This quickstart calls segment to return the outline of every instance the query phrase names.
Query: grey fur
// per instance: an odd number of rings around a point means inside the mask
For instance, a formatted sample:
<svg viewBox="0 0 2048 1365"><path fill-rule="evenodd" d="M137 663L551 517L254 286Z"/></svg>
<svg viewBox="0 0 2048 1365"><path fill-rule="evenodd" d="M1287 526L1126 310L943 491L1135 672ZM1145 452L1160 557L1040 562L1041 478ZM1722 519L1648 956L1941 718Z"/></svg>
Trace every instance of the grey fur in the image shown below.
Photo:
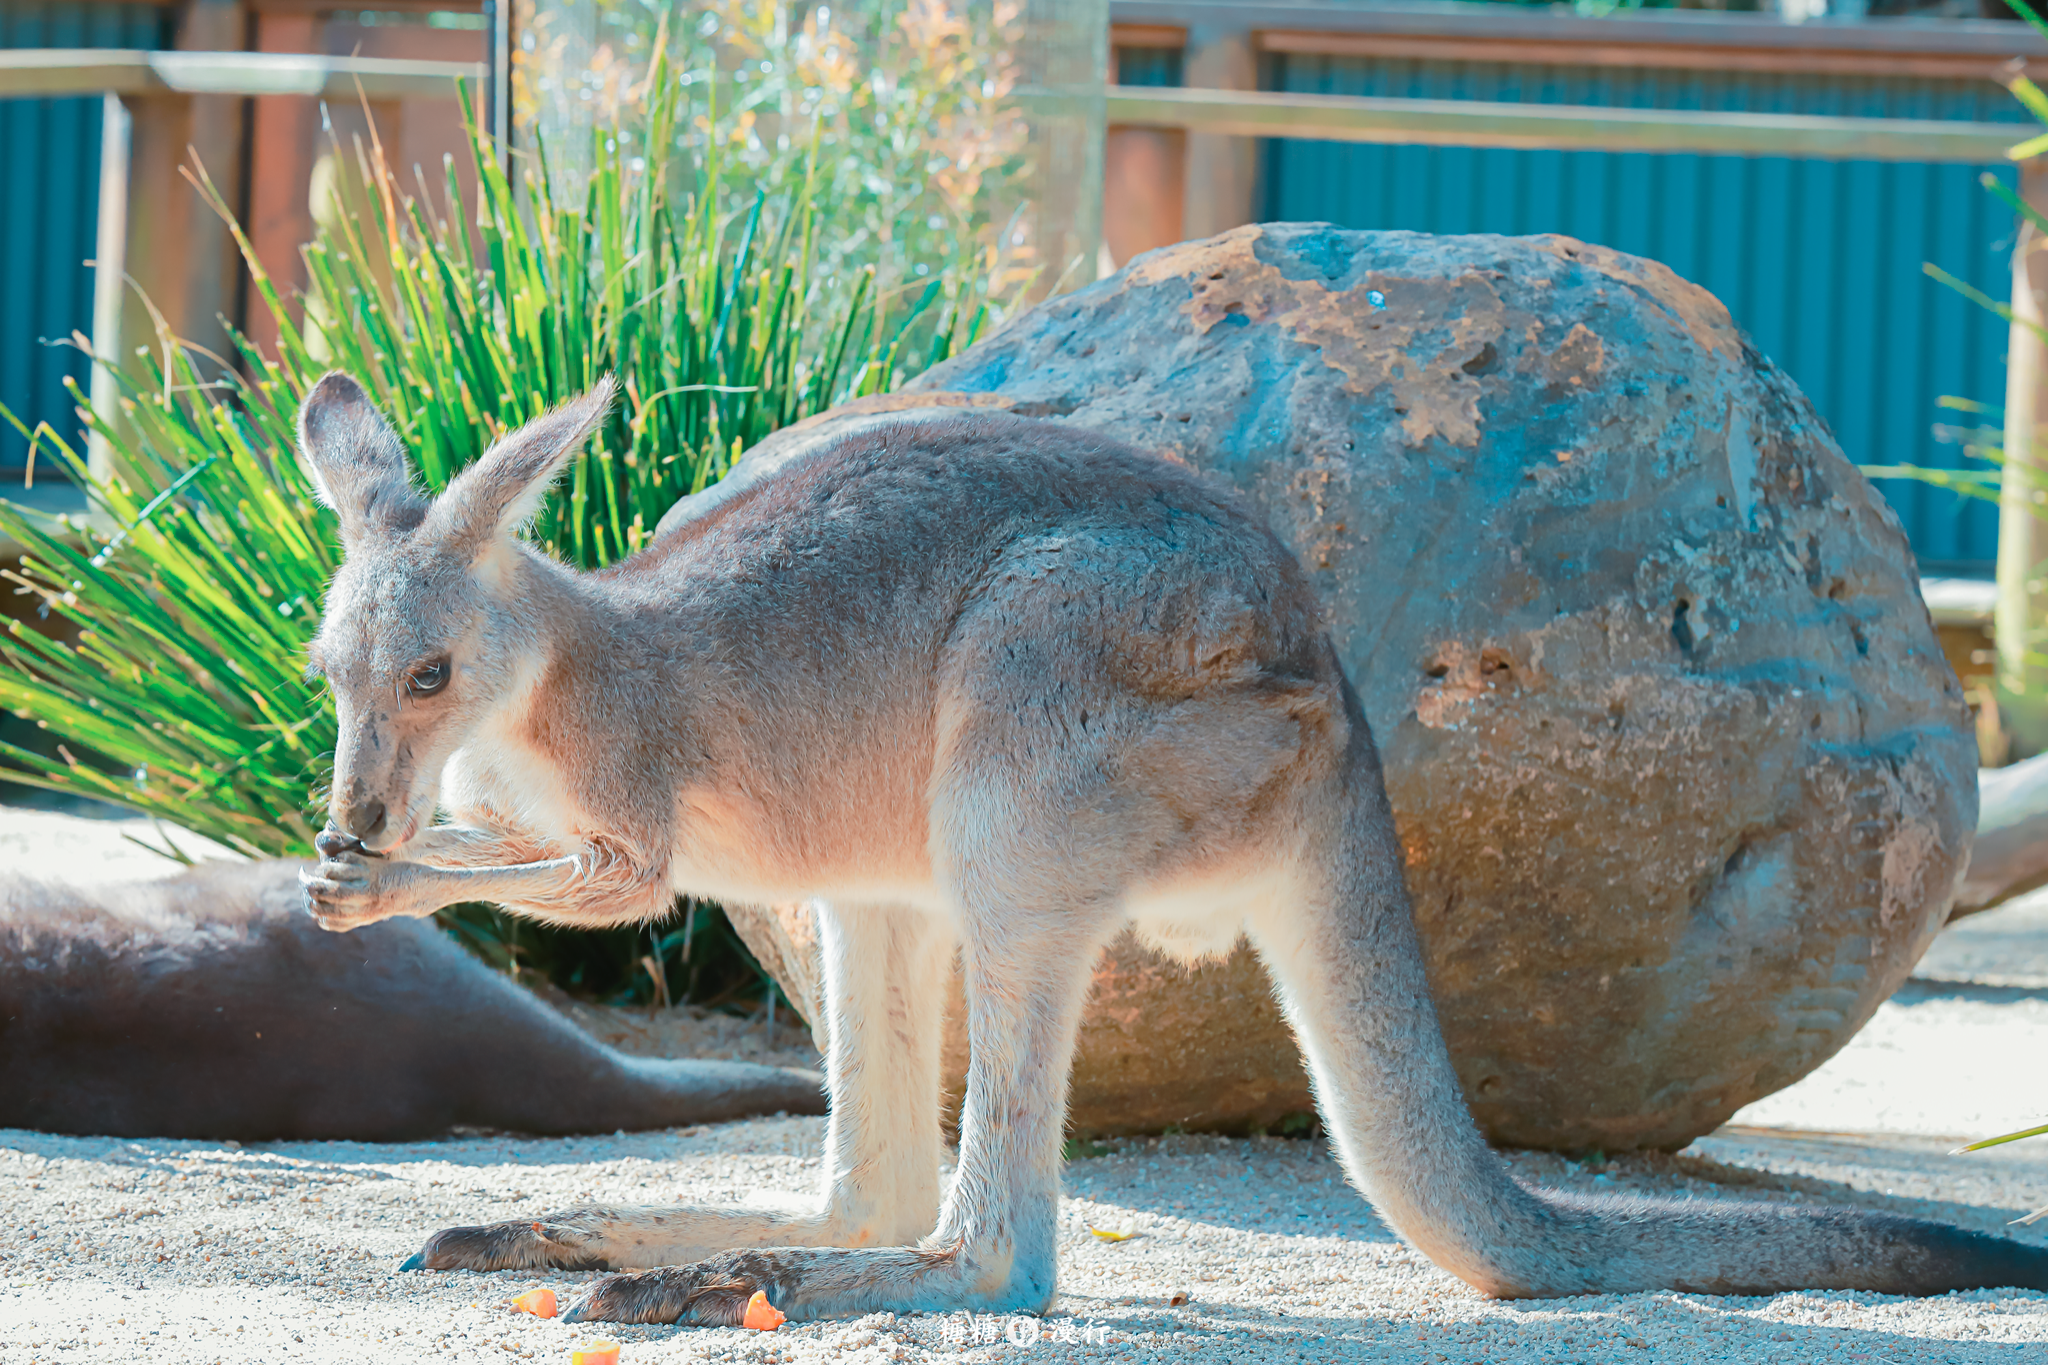
<svg viewBox="0 0 2048 1365"><path fill-rule="evenodd" d="M425 923L399 920L344 937L322 931L305 913L296 863L208 864L174 878L84 891L0 876L0 1126L65 1133L244 1140L329 1139L388 1141L436 1136L460 1125L549 1134L658 1128L781 1110L814 1113L822 1109L821 1078L810 1072L722 1062L675 1062L629 1057L599 1043Z"/></svg>

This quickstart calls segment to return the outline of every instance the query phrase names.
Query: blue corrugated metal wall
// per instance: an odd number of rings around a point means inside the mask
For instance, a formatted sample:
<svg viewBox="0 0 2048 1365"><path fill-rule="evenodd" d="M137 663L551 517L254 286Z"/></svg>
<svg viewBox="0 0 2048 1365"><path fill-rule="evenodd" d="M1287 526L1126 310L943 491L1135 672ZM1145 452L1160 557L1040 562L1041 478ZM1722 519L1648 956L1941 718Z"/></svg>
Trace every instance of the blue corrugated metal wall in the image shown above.
<svg viewBox="0 0 2048 1365"><path fill-rule="evenodd" d="M2003 404L2005 328L1997 319L1924 276L1921 263L1932 261L2002 301L2008 293L2012 218L1976 181L1983 167L1712 156L1504 151L1272 141L1264 159L1264 217L1440 232L1561 233L1660 260L1722 298L1740 326L1803 386L1852 459L1864 464L1960 465L1960 448L1935 438L1933 426L1973 421L1936 407L1943 394ZM1323 93L1617 106L2028 122L2014 100L1992 82L1746 74L1274 55L1263 75L1267 88ZM1908 481L1885 481L1883 489L1905 521L1924 568L1988 573L1996 548L1996 508Z"/></svg>
<svg viewBox="0 0 2048 1365"><path fill-rule="evenodd" d="M99 98L0 100L0 183L7 187L7 211L0 214L0 401L31 428L44 419L69 439L78 429L73 403L62 385L67 374L86 383L86 358L73 348L43 344L91 330L93 272L83 264L95 250L101 115ZM0 7L0 48L161 48L167 45L169 11L144 4L7 4ZM8 424L0 432L0 476L22 471L28 443Z"/></svg>

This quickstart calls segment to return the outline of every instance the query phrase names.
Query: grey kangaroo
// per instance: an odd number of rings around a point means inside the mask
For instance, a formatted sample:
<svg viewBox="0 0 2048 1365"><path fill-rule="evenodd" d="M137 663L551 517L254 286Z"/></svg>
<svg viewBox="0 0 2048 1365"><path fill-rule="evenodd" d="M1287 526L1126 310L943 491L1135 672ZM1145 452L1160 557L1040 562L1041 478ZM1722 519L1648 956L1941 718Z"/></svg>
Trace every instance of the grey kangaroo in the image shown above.
<svg viewBox="0 0 2048 1365"><path fill-rule="evenodd" d="M798 1320L885 1310L1043 1310L1056 1292L1056 1204L1068 1063L1094 959L1121 926L1192 959L1249 936L1269 967L1312 1072L1323 1118L1349 1177L1396 1230L1443 1268L1493 1296L1545 1296L1667 1288L1729 1294L1806 1287L1921 1294L1978 1286L2048 1287L2048 1251L1935 1223L1863 1211L1586 1199L1526 1189L1511 1179L1470 1120L1434 1015L1375 747L1301 567L1237 496L1188 469L1085 431L1000 414L900 416L774 438L673 514L648 548L601 573L576 573L522 543L516 531L607 412L609 383L508 435L431 502L410 485L401 443L354 380L331 374L301 411L302 452L341 525L345 553L310 660L333 688L340 726L323 860L303 877L313 914L337 931L479 898L554 924L611 925L663 914L679 890L750 904L817 898L820 908L830 1101L823 1198L813 1211L587 1207L434 1234L403 1269L609 1268L568 1316L589 1320L736 1324L755 1289ZM940 1191L939 991L956 946L965 970L971 1055L956 1176Z"/></svg>

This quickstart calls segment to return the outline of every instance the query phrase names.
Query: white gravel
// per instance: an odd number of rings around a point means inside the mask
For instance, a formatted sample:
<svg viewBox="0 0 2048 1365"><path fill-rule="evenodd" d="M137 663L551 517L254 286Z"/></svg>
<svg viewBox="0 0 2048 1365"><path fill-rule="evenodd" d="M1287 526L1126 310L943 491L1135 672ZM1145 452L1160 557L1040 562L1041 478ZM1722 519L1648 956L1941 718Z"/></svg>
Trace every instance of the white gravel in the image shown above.
<svg viewBox="0 0 2048 1365"><path fill-rule="evenodd" d="M1062 1290L1050 1316L1037 1322L929 1316L790 1325L778 1333L572 1326L513 1314L503 1302L544 1283L567 1299L588 1276L569 1274L393 1274L393 1267L438 1226L528 1215L573 1201L681 1202L800 1198L814 1186L822 1119L779 1119L589 1139L462 1138L415 1144L284 1143L255 1145L63 1137L0 1129L0 1362L187 1363L567 1360L571 1345L602 1333L623 1342L626 1365L670 1361L800 1362L1153 1360L1511 1362L1986 1362L2048 1359L2048 1293L1979 1292L1918 1301L1839 1292L1738 1299L1667 1293L1509 1304L1485 1300L1397 1243L1352 1191L1319 1142L1182 1137L1126 1143L1071 1165L1062 1210ZM1720 1197L1852 1202L1992 1229L2048 1200L2048 1141L1951 1158L1954 1139L2034 1117L2047 1102L2048 995L2022 984L1981 985L1965 961L1959 981L1915 984L1829 1066L1676 1157L1629 1157L1589 1170L1547 1154L1514 1154L1519 1173L1549 1186ZM634 1051L795 1052L802 1036L710 1021L577 1009L578 1022ZM2007 936L1985 952L2005 983L2037 970L2048 984L2048 916L1992 914L1952 932L1925 969L1935 975L1975 937ZM52 839L79 833L0 811L0 848L49 855ZM1094 1238L1087 1224L1140 1233L1116 1244ZM2048 1221L2016 1232L2048 1245Z"/></svg>
<svg viewBox="0 0 2048 1365"><path fill-rule="evenodd" d="M509 1356L562 1362L591 1329L515 1315L502 1301L542 1284L566 1298L589 1276L573 1274L393 1274L393 1266L439 1225L526 1215L565 1201L731 1201L739 1190L791 1198L812 1186L821 1119L783 1119L585 1140L470 1139L389 1146L306 1143L253 1146L0 1134L0 1355L10 1362L501 1361ZM1983 1292L1916 1301L1846 1293L1795 1293L1746 1300L1664 1293L1511 1304L1483 1299L1391 1239L1317 1143L1177 1138L1128 1144L1072 1166L1063 1211L1063 1288L1050 1318L1013 1329L1040 1336L1031 1360L1744 1361L2019 1361L2048 1341L2048 1294ZM1747 1133L1710 1138L1682 1158L1627 1159L1596 1175L1551 1156L1518 1155L1517 1168L1549 1185L1742 1197L1855 1199L1993 1228L2048 1179L2048 1156L2019 1149L1957 1165L1926 1139L1805 1139ZM968 1333L1009 1333L1009 1320L880 1316L849 1322L794 1324L771 1336L723 1329L609 1328L629 1362L1010 1359L1020 1352L1006 1340L973 1346ZM1120 1244L1096 1240L1088 1224L1141 1234Z"/></svg>

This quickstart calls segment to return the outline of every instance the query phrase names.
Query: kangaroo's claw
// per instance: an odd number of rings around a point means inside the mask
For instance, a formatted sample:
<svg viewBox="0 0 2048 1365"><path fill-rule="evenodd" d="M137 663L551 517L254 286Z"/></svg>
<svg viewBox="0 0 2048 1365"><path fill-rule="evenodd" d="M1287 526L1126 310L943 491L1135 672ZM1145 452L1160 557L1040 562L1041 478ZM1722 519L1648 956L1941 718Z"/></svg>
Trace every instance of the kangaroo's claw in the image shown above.
<svg viewBox="0 0 2048 1365"><path fill-rule="evenodd" d="M740 1326L749 1300L757 1289L770 1288L775 1271L767 1256L759 1252L732 1252L690 1265L607 1276L563 1314L563 1320L631 1324L687 1323L706 1326Z"/></svg>
<svg viewBox="0 0 2048 1365"><path fill-rule="evenodd" d="M380 902L386 899L379 884L381 868L371 864L358 853L342 852L325 857L317 865L300 870L300 882L305 891L308 910L323 927L332 930L347 930L390 917Z"/></svg>

